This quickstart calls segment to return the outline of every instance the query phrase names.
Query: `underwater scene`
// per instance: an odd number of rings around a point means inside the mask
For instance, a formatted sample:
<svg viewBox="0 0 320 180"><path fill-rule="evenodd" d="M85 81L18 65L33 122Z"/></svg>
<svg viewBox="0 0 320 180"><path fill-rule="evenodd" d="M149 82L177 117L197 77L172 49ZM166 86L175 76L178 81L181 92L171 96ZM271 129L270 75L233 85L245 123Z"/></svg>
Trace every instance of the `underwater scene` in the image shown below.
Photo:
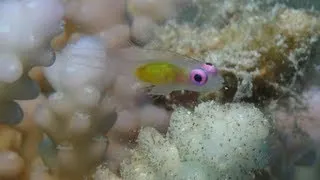
<svg viewBox="0 0 320 180"><path fill-rule="evenodd" d="M320 0L0 0L0 180L320 180Z"/></svg>

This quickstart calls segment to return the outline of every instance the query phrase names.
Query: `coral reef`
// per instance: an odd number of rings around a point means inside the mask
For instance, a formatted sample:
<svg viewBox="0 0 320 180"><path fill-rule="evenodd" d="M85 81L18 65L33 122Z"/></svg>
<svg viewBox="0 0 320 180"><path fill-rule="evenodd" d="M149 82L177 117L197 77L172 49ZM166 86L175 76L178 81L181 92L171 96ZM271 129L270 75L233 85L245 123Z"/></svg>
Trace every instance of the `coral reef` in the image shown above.
<svg viewBox="0 0 320 180"><path fill-rule="evenodd" d="M313 9L295 9L271 1L261 2L249 0L162 0L61 0L14 0L0 2L0 108L0 180L44 180L93 179L97 180L146 179L176 180L195 179L199 180L214 179L259 179L266 174L275 179L318 179L319 159L318 107L319 103L319 61L319 43L320 25L319 12ZM164 58L166 53L162 50L169 50L211 63L218 67L225 80L224 88L218 93L201 94L188 91L174 92L167 96L149 96L132 75L126 73L131 66L120 61L129 58L132 62L150 56ZM140 48L139 53L131 52L129 47ZM149 49L160 49L158 56ZM112 53L120 50L117 58Z"/></svg>

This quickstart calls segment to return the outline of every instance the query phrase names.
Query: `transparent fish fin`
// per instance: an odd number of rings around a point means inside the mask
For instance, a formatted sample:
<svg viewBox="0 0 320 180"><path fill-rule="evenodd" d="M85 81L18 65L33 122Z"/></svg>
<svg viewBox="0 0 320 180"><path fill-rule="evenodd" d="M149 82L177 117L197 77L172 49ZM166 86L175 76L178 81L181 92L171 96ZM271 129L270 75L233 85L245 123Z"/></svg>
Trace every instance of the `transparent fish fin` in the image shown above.
<svg viewBox="0 0 320 180"><path fill-rule="evenodd" d="M162 60L160 61L166 61L174 64L180 67L189 68L197 64L201 63L201 61L173 52L166 50L158 50L144 49L136 47L129 47L131 48L116 49L118 50L112 49L108 49L108 53L107 51L108 56L113 58L114 59L118 59L118 61L122 61L126 63L133 63L138 64L140 65L149 62Z"/></svg>
<svg viewBox="0 0 320 180"><path fill-rule="evenodd" d="M107 55L114 57L125 60L126 61L153 61L166 60L170 61L178 59L179 63L183 60L187 59L189 63L193 63L192 64L201 62L201 61L179 54L178 53L167 50L158 50L146 49L135 47L129 47L131 48L115 49L108 49Z"/></svg>
<svg viewBox="0 0 320 180"><path fill-rule="evenodd" d="M181 88L181 87L177 85L159 85L152 87L150 92L149 93L149 94L156 95L168 95L172 92L178 90L184 90L182 89Z"/></svg>
<svg viewBox="0 0 320 180"><path fill-rule="evenodd" d="M151 91L147 93L154 95L167 95L171 93L173 91L166 86L153 86L155 87L151 88Z"/></svg>

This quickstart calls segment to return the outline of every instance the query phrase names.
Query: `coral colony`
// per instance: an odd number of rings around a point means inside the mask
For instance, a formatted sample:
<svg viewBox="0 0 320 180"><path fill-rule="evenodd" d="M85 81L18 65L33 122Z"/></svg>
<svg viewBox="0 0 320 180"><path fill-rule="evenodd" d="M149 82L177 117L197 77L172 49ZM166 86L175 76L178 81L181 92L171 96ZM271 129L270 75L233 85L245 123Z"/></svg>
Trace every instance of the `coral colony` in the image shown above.
<svg viewBox="0 0 320 180"><path fill-rule="evenodd" d="M320 180L319 141L320 73L320 44L318 39L320 35L320 8L316 5L298 9L289 2L285 4L274 1L234 0L54 0L2 0L0 4L0 180L207 180L257 180L261 179L296 180Z"/></svg>

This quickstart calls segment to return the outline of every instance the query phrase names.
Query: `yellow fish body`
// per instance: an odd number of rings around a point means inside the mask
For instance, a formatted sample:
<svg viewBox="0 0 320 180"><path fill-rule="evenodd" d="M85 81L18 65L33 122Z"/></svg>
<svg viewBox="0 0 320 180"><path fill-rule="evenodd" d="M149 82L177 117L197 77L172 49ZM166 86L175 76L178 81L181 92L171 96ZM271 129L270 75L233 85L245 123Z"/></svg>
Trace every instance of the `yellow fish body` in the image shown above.
<svg viewBox="0 0 320 180"><path fill-rule="evenodd" d="M156 62L152 62L139 66L135 71L135 76L140 80L147 83L154 85L165 85L177 83L182 82L185 76L185 72L182 68L168 62L164 61L154 61Z"/></svg>
<svg viewBox="0 0 320 180"><path fill-rule="evenodd" d="M221 89L223 86L223 79L217 69L213 64L200 61L180 55L176 53L165 51L149 50L137 48L127 48L129 49L113 50L109 52L109 56L116 60L115 66L114 67L117 73L122 73L125 75L134 76L139 81L147 85L152 85L151 90L148 94L166 95L172 92L172 91L185 90L200 92L212 92Z"/></svg>

